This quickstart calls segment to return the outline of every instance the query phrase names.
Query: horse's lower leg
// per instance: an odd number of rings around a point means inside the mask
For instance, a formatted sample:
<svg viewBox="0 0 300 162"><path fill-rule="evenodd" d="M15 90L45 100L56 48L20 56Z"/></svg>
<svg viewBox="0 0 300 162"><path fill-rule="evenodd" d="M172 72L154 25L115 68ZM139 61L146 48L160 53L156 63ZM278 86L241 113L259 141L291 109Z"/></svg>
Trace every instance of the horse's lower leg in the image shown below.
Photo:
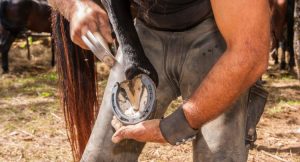
<svg viewBox="0 0 300 162"><path fill-rule="evenodd" d="M54 42L51 36L51 51L52 55L51 66L54 67L55 65L55 55L54 46Z"/></svg>
<svg viewBox="0 0 300 162"><path fill-rule="evenodd" d="M300 44L299 35L299 31L300 30L296 29L294 35L295 33L294 40L294 45L295 53L294 53L296 68L299 81L300 79Z"/></svg>
<svg viewBox="0 0 300 162"><path fill-rule="evenodd" d="M289 55L289 59L287 61L288 65L288 69L289 71L293 71L295 64L296 66L295 62L295 58L294 41L294 21L292 20L288 20L293 22L288 22L287 37L287 44Z"/></svg>
<svg viewBox="0 0 300 162"><path fill-rule="evenodd" d="M290 68L289 64L291 60L291 54L290 50L286 50L285 53L285 58L286 64L289 66L285 67L288 69L286 70L290 70Z"/></svg>
<svg viewBox="0 0 300 162"><path fill-rule="evenodd" d="M288 0L287 3L288 8L287 11L287 44L289 50L290 56L290 58L288 62L289 66L289 70L293 70L294 66L295 66L294 47L293 48L294 42L294 31L295 33L294 27L295 19L294 21L295 4L295 0Z"/></svg>
<svg viewBox="0 0 300 162"><path fill-rule="evenodd" d="M283 70L284 70L286 66L285 51L284 42L280 41L282 42L279 42L278 54L280 65L280 69Z"/></svg>
<svg viewBox="0 0 300 162"><path fill-rule="evenodd" d="M30 44L28 38L28 36L26 36L26 41L27 53L28 51L27 56L28 60L31 60L30 48Z"/></svg>
<svg viewBox="0 0 300 162"><path fill-rule="evenodd" d="M300 81L300 51L296 51L299 52L295 54L295 61L297 72L298 78Z"/></svg>
<svg viewBox="0 0 300 162"><path fill-rule="evenodd" d="M274 61L274 64L278 64L279 63L278 58L278 49L276 48L275 47L271 53L271 56Z"/></svg>
<svg viewBox="0 0 300 162"><path fill-rule="evenodd" d="M6 51L2 53L2 65L3 73L8 73L9 69L8 55L8 51Z"/></svg>
<svg viewBox="0 0 300 162"><path fill-rule="evenodd" d="M271 44L271 54L270 52L272 59L273 59L275 64L278 64L278 43L275 37L275 34L273 33Z"/></svg>

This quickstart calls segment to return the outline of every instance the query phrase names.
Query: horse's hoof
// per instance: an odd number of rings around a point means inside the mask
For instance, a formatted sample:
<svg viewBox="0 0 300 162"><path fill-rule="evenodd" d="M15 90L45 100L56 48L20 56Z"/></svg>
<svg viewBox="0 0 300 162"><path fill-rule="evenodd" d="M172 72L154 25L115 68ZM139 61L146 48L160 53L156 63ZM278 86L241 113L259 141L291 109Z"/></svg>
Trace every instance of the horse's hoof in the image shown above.
<svg viewBox="0 0 300 162"><path fill-rule="evenodd" d="M2 74L6 74L9 73L9 69L3 69Z"/></svg>
<svg viewBox="0 0 300 162"><path fill-rule="evenodd" d="M280 66L280 70L285 70L286 68L286 63L281 63Z"/></svg>
<svg viewBox="0 0 300 162"><path fill-rule="evenodd" d="M267 81L265 80L261 80L261 84L267 84Z"/></svg>

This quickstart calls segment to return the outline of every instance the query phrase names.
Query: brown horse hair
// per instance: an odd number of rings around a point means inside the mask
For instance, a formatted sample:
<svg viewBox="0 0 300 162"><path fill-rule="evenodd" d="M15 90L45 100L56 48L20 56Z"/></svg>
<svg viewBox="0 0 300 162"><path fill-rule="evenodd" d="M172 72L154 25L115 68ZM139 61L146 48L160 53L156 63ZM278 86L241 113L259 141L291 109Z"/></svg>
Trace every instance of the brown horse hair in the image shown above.
<svg viewBox="0 0 300 162"><path fill-rule="evenodd" d="M97 94L96 73L94 55L90 52L82 49L71 41L70 35L69 22L54 10L52 13L52 23L53 37L55 44L55 52L57 60L57 70L59 78L59 86L60 90L61 104L64 113L68 137L71 145L74 160L79 161L82 155L88 140L97 115L99 106L98 107Z"/></svg>

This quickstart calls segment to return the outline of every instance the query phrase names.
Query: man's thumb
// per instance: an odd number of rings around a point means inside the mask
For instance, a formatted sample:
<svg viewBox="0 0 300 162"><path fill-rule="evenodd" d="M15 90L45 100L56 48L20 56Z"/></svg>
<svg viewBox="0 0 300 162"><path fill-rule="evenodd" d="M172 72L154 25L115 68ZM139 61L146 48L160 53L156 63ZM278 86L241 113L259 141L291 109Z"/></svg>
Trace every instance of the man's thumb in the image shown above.
<svg viewBox="0 0 300 162"><path fill-rule="evenodd" d="M123 139L128 138L127 135L128 133L127 132L128 128L127 130L126 127L121 127L120 129L116 131L112 137L112 142L114 143L118 143L123 140Z"/></svg>

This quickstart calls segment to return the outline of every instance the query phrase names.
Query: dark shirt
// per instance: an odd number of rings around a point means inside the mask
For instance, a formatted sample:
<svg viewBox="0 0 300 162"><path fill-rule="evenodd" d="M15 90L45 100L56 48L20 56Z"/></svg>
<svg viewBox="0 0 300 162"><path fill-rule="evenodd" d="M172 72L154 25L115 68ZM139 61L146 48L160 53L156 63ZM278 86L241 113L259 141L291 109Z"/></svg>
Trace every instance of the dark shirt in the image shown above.
<svg viewBox="0 0 300 162"><path fill-rule="evenodd" d="M205 19L210 16L212 16L212 11L211 7L210 0L134 0L134 8L136 8L137 13L137 17L143 21L149 26L160 29L165 30L184 30L192 27L198 24Z"/></svg>

